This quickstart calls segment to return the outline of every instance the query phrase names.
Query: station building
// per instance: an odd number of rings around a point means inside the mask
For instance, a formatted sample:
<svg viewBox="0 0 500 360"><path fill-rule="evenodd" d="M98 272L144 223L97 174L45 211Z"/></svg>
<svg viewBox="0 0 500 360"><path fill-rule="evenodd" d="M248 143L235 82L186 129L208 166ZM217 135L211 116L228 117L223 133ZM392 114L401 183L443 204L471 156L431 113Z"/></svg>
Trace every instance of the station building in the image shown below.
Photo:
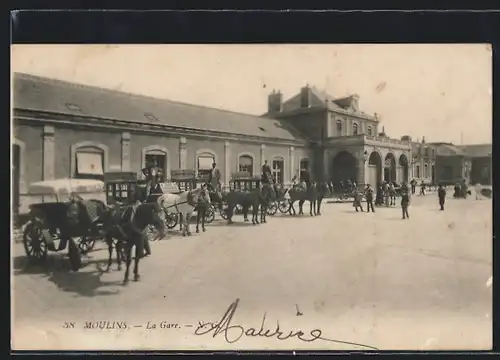
<svg viewBox="0 0 500 360"><path fill-rule="evenodd" d="M13 138L12 142L14 202L22 214L30 203L41 200L27 194L28 185L37 181L90 174L98 176L111 171L126 171L139 172L154 158L168 180L172 170L193 169L199 174L208 171L214 161L221 172L223 183L227 185L233 173L243 171L259 177L262 164L267 160L276 179L286 184L302 169L308 169L315 179L330 181L337 187L348 179L355 180L360 187L369 182L373 186L384 180L400 182L414 177L430 179L438 173L437 146L412 142L408 135L395 140L386 135L379 115L366 113L361 110L358 95L336 98L311 86L305 86L286 101L279 90L268 95L268 111L261 116L251 115L122 92L20 73L15 73L13 81ZM491 161L491 152L485 157ZM484 175L484 170L475 171Z"/></svg>

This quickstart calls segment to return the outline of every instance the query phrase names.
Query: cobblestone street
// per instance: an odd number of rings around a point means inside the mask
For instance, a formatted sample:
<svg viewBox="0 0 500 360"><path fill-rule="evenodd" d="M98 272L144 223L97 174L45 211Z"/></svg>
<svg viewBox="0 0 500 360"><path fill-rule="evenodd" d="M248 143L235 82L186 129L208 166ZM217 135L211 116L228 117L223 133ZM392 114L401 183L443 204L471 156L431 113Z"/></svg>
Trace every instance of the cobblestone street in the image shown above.
<svg viewBox="0 0 500 360"><path fill-rule="evenodd" d="M167 239L152 244L152 256L140 263L141 280L122 287L123 271L116 271L116 263L110 273L103 273L108 252L102 243L85 258L85 267L76 274L67 270L66 257L56 253L50 254L46 268L27 267L22 244L14 244L13 302L14 306L13 348L106 348L124 349L141 340L146 348L221 348L238 349L271 346L272 340L243 339L232 345L224 342L222 336L192 336L198 322L219 320L232 301L241 299L233 322L258 328L265 312L270 329L274 329L278 318L283 329L322 329L324 337L366 344L382 349L414 349L487 348L491 342L491 292L485 285L492 272L492 237L491 200L455 200L448 196L445 211L438 211L437 195L413 196L409 220L401 220L401 208L376 208L376 213L355 213L351 204L323 204L323 215L318 217L278 215L268 218L268 223L260 226L247 225L239 215L235 224L228 227L222 219L207 226L207 233L194 234L184 238L172 231ZM85 321L122 321L144 327L133 330L83 330ZM317 341L309 343L291 340L280 342L283 349L346 349L352 346ZM146 331L148 321L178 323L180 330ZM63 329L64 322L76 322L75 329Z"/></svg>

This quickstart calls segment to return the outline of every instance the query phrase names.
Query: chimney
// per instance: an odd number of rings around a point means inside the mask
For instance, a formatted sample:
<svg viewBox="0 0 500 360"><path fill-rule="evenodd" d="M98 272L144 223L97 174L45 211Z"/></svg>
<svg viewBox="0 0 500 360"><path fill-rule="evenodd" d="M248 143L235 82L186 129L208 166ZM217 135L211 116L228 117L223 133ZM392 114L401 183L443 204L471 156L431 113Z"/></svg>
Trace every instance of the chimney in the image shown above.
<svg viewBox="0 0 500 360"><path fill-rule="evenodd" d="M311 91L309 87L309 85L307 85L301 89L300 96L300 106L304 108L307 108L311 106Z"/></svg>
<svg viewBox="0 0 500 360"><path fill-rule="evenodd" d="M425 136L423 136L422 138L422 142L424 145L425 141Z"/></svg>
<svg viewBox="0 0 500 360"><path fill-rule="evenodd" d="M283 98L282 94L278 89L278 93L274 90L274 88L272 93L268 95L268 112L271 113L281 112L283 109Z"/></svg>

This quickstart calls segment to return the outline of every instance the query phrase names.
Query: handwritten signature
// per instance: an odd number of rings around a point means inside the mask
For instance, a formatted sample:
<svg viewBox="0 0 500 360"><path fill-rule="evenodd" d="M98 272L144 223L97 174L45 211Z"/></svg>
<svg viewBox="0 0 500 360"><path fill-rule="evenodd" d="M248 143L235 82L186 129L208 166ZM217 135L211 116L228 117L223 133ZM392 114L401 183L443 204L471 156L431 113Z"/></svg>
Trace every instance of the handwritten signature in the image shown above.
<svg viewBox="0 0 500 360"><path fill-rule="evenodd" d="M213 338L219 335L223 335L226 343L235 343L244 336L249 337L257 337L274 338L280 340L285 340L295 338L305 342L311 342L319 340L341 344L351 345L372 350L379 350L372 346L352 342L330 339L323 336L321 329L311 329L308 334L301 330L295 330L285 331L280 328L280 324L278 320L276 322L276 327L272 330L265 326L266 318L267 313L264 313L260 327L258 330L254 328L246 328L241 325L233 324L232 321L239 304L239 299L236 299L228 308L220 320L216 322L200 322L195 330L194 334L199 336L211 333Z"/></svg>

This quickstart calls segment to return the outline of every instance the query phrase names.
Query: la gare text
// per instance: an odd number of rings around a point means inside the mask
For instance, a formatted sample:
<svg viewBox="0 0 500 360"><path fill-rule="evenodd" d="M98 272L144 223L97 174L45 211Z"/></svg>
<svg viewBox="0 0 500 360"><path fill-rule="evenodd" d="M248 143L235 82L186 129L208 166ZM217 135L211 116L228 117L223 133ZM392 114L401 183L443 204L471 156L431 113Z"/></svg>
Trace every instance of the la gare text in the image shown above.
<svg viewBox="0 0 500 360"><path fill-rule="evenodd" d="M85 330L119 330L136 329L141 330L170 329L180 329L182 326L179 324L166 321L152 322L154 321L148 321L145 323L132 323L124 321L87 321L82 323L72 322L64 322L63 328L68 329L73 329L82 328Z"/></svg>

